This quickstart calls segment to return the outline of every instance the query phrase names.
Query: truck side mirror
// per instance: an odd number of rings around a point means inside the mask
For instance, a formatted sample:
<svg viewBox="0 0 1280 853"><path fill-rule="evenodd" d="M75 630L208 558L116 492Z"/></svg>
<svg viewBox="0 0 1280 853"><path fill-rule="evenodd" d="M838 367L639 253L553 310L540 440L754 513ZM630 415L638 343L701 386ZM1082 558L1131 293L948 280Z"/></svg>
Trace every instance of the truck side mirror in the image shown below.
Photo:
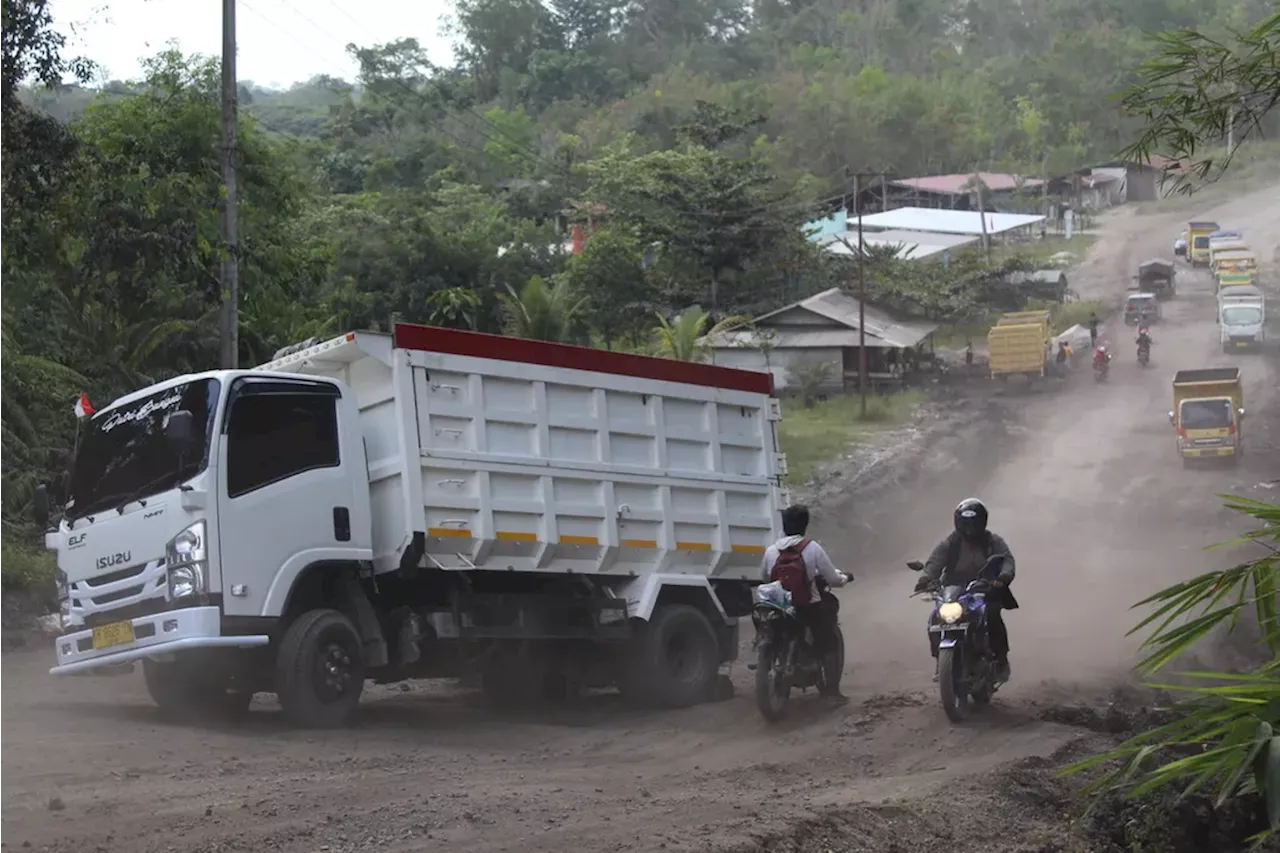
<svg viewBox="0 0 1280 853"><path fill-rule="evenodd" d="M50 521L50 505L47 487L43 482L36 487L33 499L33 518L37 525L42 531L47 529Z"/></svg>
<svg viewBox="0 0 1280 853"><path fill-rule="evenodd" d="M179 410L171 413L168 418L164 428L165 437L169 444L180 453L185 452L194 443L194 417L191 411L185 410Z"/></svg>

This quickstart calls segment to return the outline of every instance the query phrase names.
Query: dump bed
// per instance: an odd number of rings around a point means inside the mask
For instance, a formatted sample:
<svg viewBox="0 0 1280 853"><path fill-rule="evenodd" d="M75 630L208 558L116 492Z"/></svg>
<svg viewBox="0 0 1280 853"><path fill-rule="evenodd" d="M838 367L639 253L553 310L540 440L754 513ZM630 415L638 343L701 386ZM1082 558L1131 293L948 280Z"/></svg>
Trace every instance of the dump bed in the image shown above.
<svg viewBox="0 0 1280 853"><path fill-rule="evenodd" d="M1002 316L988 334L988 355L992 375L1028 374L1043 375L1050 337L1049 311L1012 312Z"/></svg>
<svg viewBox="0 0 1280 853"><path fill-rule="evenodd" d="M1177 371L1173 379L1174 401L1174 412L1179 411L1182 401L1193 399L1232 398L1234 408L1241 408L1243 404L1243 394L1239 367L1223 367Z"/></svg>
<svg viewBox="0 0 1280 853"><path fill-rule="evenodd" d="M777 538L785 461L776 449L775 426L779 411L768 374L444 329L398 324L393 335L358 332L281 357L258 369L337 377L357 396L364 435L372 509L375 571L386 572L406 561L436 568L628 575L660 571L714 577L755 577L765 547Z"/></svg>

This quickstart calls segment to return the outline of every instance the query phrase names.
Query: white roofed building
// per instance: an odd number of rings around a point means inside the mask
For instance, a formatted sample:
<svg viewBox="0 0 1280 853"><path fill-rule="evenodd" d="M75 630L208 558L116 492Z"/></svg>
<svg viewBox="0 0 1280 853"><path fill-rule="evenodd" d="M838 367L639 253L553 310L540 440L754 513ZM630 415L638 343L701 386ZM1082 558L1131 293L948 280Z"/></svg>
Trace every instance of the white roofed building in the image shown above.
<svg viewBox="0 0 1280 853"><path fill-rule="evenodd" d="M796 385L793 368L826 363L827 386L833 390L856 386L859 357L859 300L840 288L833 288L800 301L783 307L755 319L752 327L726 332L706 339L717 365L770 372L778 389ZM869 379L876 384L897 383L916 354L906 351L916 350L926 343L939 325L931 322L899 319L882 309L867 304L864 314Z"/></svg>

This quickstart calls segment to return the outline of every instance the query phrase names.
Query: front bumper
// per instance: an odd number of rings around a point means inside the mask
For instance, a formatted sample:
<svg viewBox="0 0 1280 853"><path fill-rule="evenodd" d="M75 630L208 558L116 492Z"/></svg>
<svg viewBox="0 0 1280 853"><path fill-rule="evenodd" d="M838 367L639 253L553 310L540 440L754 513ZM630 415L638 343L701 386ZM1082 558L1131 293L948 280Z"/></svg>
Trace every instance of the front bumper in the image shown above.
<svg viewBox="0 0 1280 853"><path fill-rule="evenodd" d="M49 670L52 675L68 675L104 667L111 667L143 658L187 650L207 648L245 648L268 645L270 639L265 635L221 636L221 610L216 605L171 610L131 619L134 640L130 643L94 649L92 628L64 635L55 640L55 652L58 665Z"/></svg>

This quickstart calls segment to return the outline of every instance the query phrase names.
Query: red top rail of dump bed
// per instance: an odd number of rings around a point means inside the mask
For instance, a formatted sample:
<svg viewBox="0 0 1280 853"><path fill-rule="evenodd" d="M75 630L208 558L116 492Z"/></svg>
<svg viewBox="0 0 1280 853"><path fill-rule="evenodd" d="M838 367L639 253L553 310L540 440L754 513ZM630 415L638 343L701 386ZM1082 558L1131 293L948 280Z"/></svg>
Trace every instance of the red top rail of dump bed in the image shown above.
<svg viewBox="0 0 1280 853"><path fill-rule="evenodd" d="M542 365L550 367L581 370L771 395L773 388L772 374L668 359L468 331L403 323L396 323L393 330L393 345L398 348Z"/></svg>

